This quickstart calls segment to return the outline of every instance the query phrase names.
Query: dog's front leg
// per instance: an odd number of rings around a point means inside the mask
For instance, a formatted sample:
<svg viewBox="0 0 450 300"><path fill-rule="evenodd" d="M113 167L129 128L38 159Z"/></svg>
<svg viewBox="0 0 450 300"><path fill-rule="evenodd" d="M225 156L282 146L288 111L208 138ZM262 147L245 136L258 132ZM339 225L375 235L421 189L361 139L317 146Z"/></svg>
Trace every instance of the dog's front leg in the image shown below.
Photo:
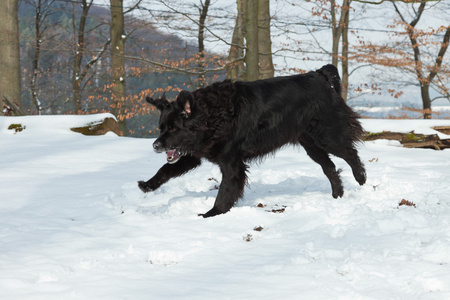
<svg viewBox="0 0 450 300"><path fill-rule="evenodd" d="M138 184L139 188L144 192L148 192L153 191L172 178L180 176L197 167L201 164L201 160L195 157L187 155L180 158L178 162L171 164L167 163L163 165L153 177L147 181L139 181Z"/></svg>
<svg viewBox="0 0 450 300"><path fill-rule="evenodd" d="M222 173L222 182L221 182L216 200L212 209L206 213L201 215L205 218L210 217L228 212L230 210L240 197L242 197L247 177L246 176L246 171L247 167L242 161L238 161L233 164L228 163L224 164L220 164L220 168Z"/></svg>

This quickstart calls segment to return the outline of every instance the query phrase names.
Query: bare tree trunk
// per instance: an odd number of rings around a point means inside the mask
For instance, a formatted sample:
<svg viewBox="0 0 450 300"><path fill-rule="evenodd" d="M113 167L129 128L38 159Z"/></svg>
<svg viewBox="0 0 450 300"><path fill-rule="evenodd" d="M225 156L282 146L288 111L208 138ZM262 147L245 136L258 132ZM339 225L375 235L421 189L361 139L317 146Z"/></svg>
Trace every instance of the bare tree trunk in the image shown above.
<svg viewBox="0 0 450 300"><path fill-rule="evenodd" d="M270 0L237 0L238 13L232 39L232 45L230 49L229 61L235 61L244 55L245 48L245 70L244 72L243 64L239 62L231 65L227 70L227 78L236 79L240 78L249 81L260 79L270 78L274 76L274 68L272 58L271 40L270 31ZM246 43L246 47L243 47L244 36Z"/></svg>
<svg viewBox="0 0 450 300"><path fill-rule="evenodd" d="M422 100L423 108L423 118L426 119L431 119L431 100L430 96L429 91L430 84L426 82L423 82L420 87Z"/></svg>
<svg viewBox="0 0 450 300"><path fill-rule="evenodd" d="M206 0L204 4L200 3L203 5L199 8L200 17L199 21L198 44L198 52L199 56L198 65L199 71L201 72L205 70L205 55L204 38L205 24L209 6L210 4L210 0ZM205 74L200 74L198 78L198 87L204 87L205 85Z"/></svg>
<svg viewBox="0 0 450 300"><path fill-rule="evenodd" d="M421 85L421 91L424 113L424 119L431 119L431 100L429 90L430 85L441 68L444 56L449 46L450 42L450 26L448 26L444 35L443 41L441 45L440 49L436 57L434 65L431 69L429 74L426 79Z"/></svg>
<svg viewBox="0 0 450 300"><path fill-rule="evenodd" d="M247 50L246 49L245 61L246 65L245 80L250 81L257 80L259 77L259 47L258 38L258 1L254 0L245 0L246 4L246 17L245 22L246 26L245 35Z"/></svg>
<svg viewBox="0 0 450 300"><path fill-rule="evenodd" d="M30 88L32 96L32 102L36 109L37 114L40 115L41 113L41 107L38 99L37 92L38 94L37 87L37 79L39 71L39 64L41 45L42 40L41 31L41 17L42 1L38 0L35 7L36 11L35 24L35 49L34 56L32 60L32 75L30 81Z"/></svg>
<svg viewBox="0 0 450 300"><path fill-rule="evenodd" d="M237 16L232 38L232 44L229 55L228 60L230 61L234 61L244 56L244 39L245 17L245 7L246 3L242 0L237 0ZM227 69L227 79L239 79L245 72L243 60L238 62L230 65Z"/></svg>
<svg viewBox="0 0 450 300"><path fill-rule="evenodd" d="M258 0L259 3L258 8L258 38L259 60L259 78L261 79L272 78L274 75L274 68L272 58L271 38L270 33L270 0Z"/></svg>
<svg viewBox="0 0 450 300"><path fill-rule="evenodd" d="M423 2L419 7L415 17L413 21L408 24L401 13L398 9L396 4L393 3L395 9L399 16L406 25L407 23L407 32L410 39L411 45L413 49L415 66L415 72L420 84L424 113L424 119L428 119L431 118L431 101L429 95L429 86L430 82L427 83L422 71L422 65L419 45L415 33L415 26L418 22L426 6L426 2Z"/></svg>
<svg viewBox="0 0 450 300"><path fill-rule="evenodd" d="M32 103L35 108L32 113L42 114L42 107L38 97L39 91L39 77L42 71L40 68L41 52L42 44L46 38L47 35L46 32L49 27L49 17L55 13L52 9L52 5L54 4L55 0L24 0L25 2L34 7L35 11L35 43L34 52L32 60L32 66L30 82L30 89L31 93Z"/></svg>
<svg viewBox="0 0 450 300"><path fill-rule="evenodd" d="M112 89L112 93L113 107L112 112L118 118L119 128L123 135L127 135L126 110L126 101L125 68L124 47L126 35L125 36L124 25L123 0L110 0L111 10L111 25L110 29L111 43L111 58L112 78L113 82Z"/></svg>
<svg viewBox="0 0 450 300"><path fill-rule="evenodd" d="M331 6L330 10L331 14L332 30L332 64L338 67L339 57L339 43L345 27L349 28L348 27L348 20L347 15L349 12L349 8L351 0L343 0L339 21L337 18L336 8L337 4L336 4L335 0L331 0Z"/></svg>
<svg viewBox="0 0 450 300"><path fill-rule="evenodd" d="M91 69L91 67L95 65L105 52L111 41L110 39L104 44L102 49L94 52L97 53L85 64L83 64L83 58L87 49L85 42L86 24L89 11L93 3L93 0L81 0L81 6L82 10L80 18L78 22L78 29L75 17L75 12L76 2L73 3L72 19L72 23L74 39L74 56L72 74L72 88L74 108L74 113L77 114L82 112L82 92L87 82L89 81L85 79L88 73ZM85 80L85 85L82 84L84 80Z"/></svg>
<svg viewBox="0 0 450 300"><path fill-rule="evenodd" d="M0 96L3 100L3 95L5 95L20 106L21 106L21 86L20 63L19 37L18 20L18 0L0 0L0 71ZM4 115L2 105L0 105L0 115Z"/></svg>
<svg viewBox="0 0 450 300"><path fill-rule="evenodd" d="M335 0L330 0L331 9L330 7L331 18L332 40L332 55L331 53L332 59L332 64L337 67L338 65L338 50L340 38L340 34L338 28L338 24L336 14L336 5Z"/></svg>
<svg viewBox="0 0 450 300"><path fill-rule="evenodd" d="M348 96L349 78L349 63L348 54L349 43L348 36L349 20L350 8L351 7L347 6L342 8L342 13L345 13L345 17L342 26L343 26L342 31L342 57L341 61L342 65L342 91L341 95L346 102ZM348 4L349 6L352 0L348 0Z"/></svg>
<svg viewBox="0 0 450 300"><path fill-rule="evenodd" d="M74 113L76 114L80 113L82 108L81 97L81 83L83 79L82 74L81 65L84 52L85 48L85 43L84 39L86 20L89 10L92 4L93 0L88 4L86 0L82 0L81 7L82 5L82 14L79 22L78 29L76 28L75 11L76 4L73 2L72 23L74 35L74 53L75 51L72 73L72 89L73 93Z"/></svg>
<svg viewBox="0 0 450 300"><path fill-rule="evenodd" d="M427 77L424 74L424 70L422 70L423 64L421 60L421 55L415 27L419 21L425 9L427 2L422 2L417 10L415 10L415 17L409 24L393 1L394 8L401 19L406 25L406 31L409 37L413 51L414 60L415 64L414 69L420 85L423 108L423 115L424 119L431 119L431 100L429 92L429 87L442 66L443 58L448 48L450 39L450 26L447 27L441 46L435 60L434 66L430 68L430 72Z"/></svg>

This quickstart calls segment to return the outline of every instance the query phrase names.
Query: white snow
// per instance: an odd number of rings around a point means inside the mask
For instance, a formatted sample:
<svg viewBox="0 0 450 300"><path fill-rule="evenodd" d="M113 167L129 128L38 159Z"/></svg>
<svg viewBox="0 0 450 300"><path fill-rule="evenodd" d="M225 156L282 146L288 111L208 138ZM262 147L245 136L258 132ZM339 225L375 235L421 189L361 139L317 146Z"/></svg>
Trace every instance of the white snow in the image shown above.
<svg viewBox="0 0 450 300"><path fill-rule="evenodd" d="M302 148L288 147L259 165L251 165L245 196L228 214L205 219L196 216L211 208L217 192L215 187L221 179L218 167L206 162L198 169L168 183L155 192L144 194L137 188L136 181L149 179L165 161L165 155L153 153L151 139L122 138L112 134L94 137L72 132L68 129L106 116L82 117L0 117L0 299L269 299L450 299L450 150L440 151L402 148L399 143L380 140L360 145L360 154L367 168L368 182L361 188L353 179L349 168L341 159L333 158L342 173L345 189L344 198L332 199L329 183L320 167L309 159ZM368 131L401 130L428 133L433 125L450 125L450 121L428 121L362 120ZM16 133L6 129L11 122L26 125L25 131ZM413 202L417 207L397 205L403 199Z"/></svg>
<svg viewBox="0 0 450 300"><path fill-rule="evenodd" d="M0 117L0 134L15 134L13 130L8 130L9 124L20 124L28 129L21 132L20 136L39 135L54 135L56 131L59 134L72 134L69 128L81 127L87 124L94 124L98 123L106 118L111 118L116 119L115 116L109 113L102 113L104 114L82 115L75 116L59 115L36 116L14 117Z"/></svg>

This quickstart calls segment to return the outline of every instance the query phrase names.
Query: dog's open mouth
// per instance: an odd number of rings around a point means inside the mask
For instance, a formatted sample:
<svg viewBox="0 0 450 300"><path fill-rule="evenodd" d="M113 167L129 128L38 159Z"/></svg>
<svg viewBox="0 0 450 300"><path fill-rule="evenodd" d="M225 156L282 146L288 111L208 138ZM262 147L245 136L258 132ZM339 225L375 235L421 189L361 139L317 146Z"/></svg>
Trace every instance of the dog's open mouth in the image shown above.
<svg viewBox="0 0 450 300"><path fill-rule="evenodd" d="M183 153L178 150L174 149L176 150L170 150L166 152L167 160L168 163L171 164L176 163L183 155Z"/></svg>

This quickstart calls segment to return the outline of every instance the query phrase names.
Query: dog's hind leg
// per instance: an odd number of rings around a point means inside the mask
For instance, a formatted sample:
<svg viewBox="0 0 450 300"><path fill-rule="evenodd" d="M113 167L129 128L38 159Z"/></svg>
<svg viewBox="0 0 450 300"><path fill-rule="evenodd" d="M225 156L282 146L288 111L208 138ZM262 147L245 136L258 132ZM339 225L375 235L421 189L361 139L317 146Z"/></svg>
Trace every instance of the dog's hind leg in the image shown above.
<svg viewBox="0 0 450 300"><path fill-rule="evenodd" d="M228 212L230 210L240 197L242 197L247 178L246 173L247 166L241 161L236 161L235 159L234 163L227 162L225 163L219 163L220 169L222 173L222 179L216 200L212 209L206 213L200 215L205 218L210 217Z"/></svg>
<svg viewBox="0 0 450 300"><path fill-rule="evenodd" d="M311 138L301 139L301 145L303 146L310 158L321 166L324 173L330 181L332 189L332 196L335 198L342 197L344 192L342 182L339 175L339 171L336 170L336 167L329 157L328 153L316 145L314 143Z"/></svg>
<svg viewBox="0 0 450 300"><path fill-rule="evenodd" d="M352 172L356 181L361 185L365 184L366 180L366 173L365 168L358 155L358 154L357 150L352 147L347 147L349 148L344 148L345 150L334 153L333 154L345 160L349 165L352 169Z"/></svg>
<svg viewBox="0 0 450 300"><path fill-rule="evenodd" d="M188 155L187 155L180 158L178 162L171 164L167 163L161 167L158 171L152 178L147 181L139 181L138 184L139 188L144 192L148 192L153 191L172 178L180 176L197 167L201 164L201 159Z"/></svg>

